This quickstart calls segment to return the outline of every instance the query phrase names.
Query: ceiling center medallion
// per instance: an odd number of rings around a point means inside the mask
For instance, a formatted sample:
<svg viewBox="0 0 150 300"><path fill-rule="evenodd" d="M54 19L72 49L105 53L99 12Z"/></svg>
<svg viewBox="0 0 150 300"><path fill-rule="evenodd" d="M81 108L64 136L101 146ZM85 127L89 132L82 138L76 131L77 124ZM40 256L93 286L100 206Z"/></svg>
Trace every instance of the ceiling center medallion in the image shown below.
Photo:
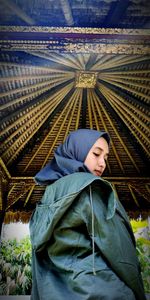
<svg viewBox="0 0 150 300"><path fill-rule="evenodd" d="M94 88L96 84L97 78L97 74L99 73L95 72L91 72L81 71L79 73L79 70L76 74L76 87L89 88Z"/></svg>

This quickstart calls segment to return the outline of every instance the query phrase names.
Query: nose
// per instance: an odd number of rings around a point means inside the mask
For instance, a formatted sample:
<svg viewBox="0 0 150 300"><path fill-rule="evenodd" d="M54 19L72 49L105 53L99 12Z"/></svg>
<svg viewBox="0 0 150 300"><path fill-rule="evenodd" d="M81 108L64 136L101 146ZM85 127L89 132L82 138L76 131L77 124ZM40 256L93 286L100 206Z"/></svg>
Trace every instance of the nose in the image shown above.
<svg viewBox="0 0 150 300"><path fill-rule="evenodd" d="M100 156L98 160L98 166L104 169L106 165L106 163L104 157Z"/></svg>

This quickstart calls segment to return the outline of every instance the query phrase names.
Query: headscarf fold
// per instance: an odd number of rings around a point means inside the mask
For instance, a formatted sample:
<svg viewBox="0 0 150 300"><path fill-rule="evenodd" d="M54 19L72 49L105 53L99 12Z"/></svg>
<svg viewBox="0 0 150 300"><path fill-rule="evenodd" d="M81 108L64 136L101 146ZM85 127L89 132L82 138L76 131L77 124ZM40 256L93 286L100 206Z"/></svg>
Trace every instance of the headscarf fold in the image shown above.
<svg viewBox="0 0 150 300"><path fill-rule="evenodd" d="M53 182L66 175L71 174L75 172L90 172L84 164L85 159L92 146L94 145L98 138L102 137L106 140L109 146L110 138L107 132L103 131L99 131L91 129L78 129L78 130L71 132L67 137L64 143L59 145L54 153L54 158L42 169L36 174L35 179L36 183L43 185L49 184Z"/></svg>

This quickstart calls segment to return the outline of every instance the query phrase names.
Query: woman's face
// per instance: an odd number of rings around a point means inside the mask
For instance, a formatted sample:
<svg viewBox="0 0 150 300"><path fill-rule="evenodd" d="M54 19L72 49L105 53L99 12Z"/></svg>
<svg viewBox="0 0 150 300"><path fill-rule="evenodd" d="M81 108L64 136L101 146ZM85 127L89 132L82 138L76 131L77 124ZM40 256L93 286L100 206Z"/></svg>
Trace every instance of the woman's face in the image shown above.
<svg viewBox="0 0 150 300"><path fill-rule="evenodd" d="M91 173L97 176L102 176L102 174L104 171L106 167L106 163L108 156L109 152L109 148L106 140L102 137L100 137L95 143L92 147L88 153L86 158L84 162L84 165L88 168Z"/></svg>

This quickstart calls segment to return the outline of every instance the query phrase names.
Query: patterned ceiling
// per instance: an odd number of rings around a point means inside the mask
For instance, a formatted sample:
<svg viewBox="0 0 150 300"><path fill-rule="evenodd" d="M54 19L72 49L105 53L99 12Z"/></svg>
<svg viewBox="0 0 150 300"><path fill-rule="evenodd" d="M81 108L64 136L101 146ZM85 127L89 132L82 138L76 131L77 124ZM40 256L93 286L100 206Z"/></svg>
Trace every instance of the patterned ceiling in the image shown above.
<svg viewBox="0 0 150 300"><path fill-rule="evenodd" d="M111 138L111 149L106 171L103 176L112 183L120 200L131 217L148 216L150 209L149 201L150 189L149 173L150 135L150 112L149 108L150 98L150 48L148 12L149 2L145 1L140 12L141 1L125 1L122 7L120 1L25 1L1 1L0 51L0 85L1 89L0 100L0 128L1 132L0 141L0 161L1 185L2 189L0 207L6 222L18 220L27 221L35 206L42 196L44 188L35 185L33 177L52 157L54 149L63 141L69 132L78 128L91 128L109 131ZM85 28L87 24L87 19L91 27ZM113 28L117 22L119 28ZM69 23L72 16L73 24ZM141 27L139 21L142 15ZM56 28L56 15L58 15ZM100 28L103 24L104 28Z"/></svg>
<svg viewBox="0 0 150 300"><path fill-rule="evenodd" d="M117 163L115 169L113 169L113 162L110 172L115 175L122 175L125 171L129 174L136 173L138 166L132 155L126 148L126 144L132 144L131 141L123 141L121 130L121 126L126 128L126 133L130 133L135 151L138 142L139 149L142 149L145 156L149 156L149 119L148 102L150 98L149 87L149 58L145 56L136 56L132 57L123 55L119 56L115 55L65 54L59 54L47 52L27 53L24 63L17 53L13 54L5 53L1 55L1 80L2 84L1 103L1 111L2 129L1 134L2 142L0 148L2 158L6 165L10 166L16 159L22 150L26 148L26 152L29 152L28 142L34 140L32 147L33 151L30 160L28 153L14 170L10 171L15 174L17 170L19 174L26 172L27 175L33 175L33 168L38 164L40 169L51 156L51 152L54 146L61 141L59 137L62 130L66 137L69 131L79 127L90 127L108 130L112 137L116 138L116 144L120 144L121 150L119 155L113 150ZM54 130L58 131L56 142L50 143L49 138ZM130 163L123 166L119 156L124 154ZM41 146L46 154L40 159ZM39 130L44 132L44 137L39 134ZM115 149L117 147L114 140Z"/></svg>
<svg viewBox="0 0 150 300"><path fill-rule="evenodd" d="M122 1L114 0L43 0L0 0L0 25L7 26L24 26L28 25L33 26L47 26L64 27L66 26L79 27L114 28L150 28L150 2L147 0L126 0Z"/></svg>

